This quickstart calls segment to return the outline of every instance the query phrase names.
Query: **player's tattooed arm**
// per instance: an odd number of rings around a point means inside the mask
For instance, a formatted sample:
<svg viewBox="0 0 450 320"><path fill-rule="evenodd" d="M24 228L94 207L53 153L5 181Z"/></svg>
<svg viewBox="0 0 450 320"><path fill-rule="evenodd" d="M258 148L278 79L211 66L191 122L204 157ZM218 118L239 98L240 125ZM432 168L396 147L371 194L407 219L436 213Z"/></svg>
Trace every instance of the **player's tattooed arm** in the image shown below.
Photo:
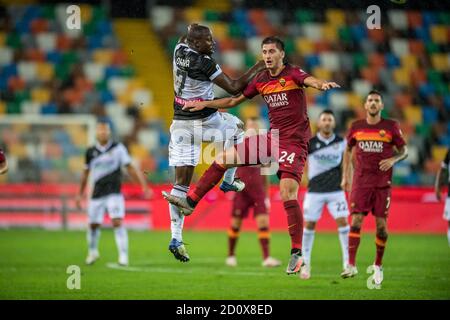
<svg viewBox="0 0 450 320"><path fill-rule="evenodd" d="M231 78L223 72L213 80L214 83L232 95L236 95L242 92L249 83L257 74L265 69L265 64L263 60L260 60L243 75L238 79L235 80Z"/></svg>
<svg viewBox="0 0 450 320"><path fill-rule="evenodd" d="M86 188L90 171L89 169L85 169L82 174L81 180L80 183L80 187L79 192L76 197L75 202L76 202L76 206L80 211L81 209L81 202Z"/></svg>
<svg viewBox="0 0 450 320"><path fill-rule="evenodd" d="M438 201L441 201L442 196L441 195L441 190L443 185L445 185L446 180L447 182L449 172L447 169L443 168L439 168L439 169L436 175L435 184L435 191L436 197Z"/></svg>
<svg viewBox="0 0 450 320"><path fill-rule="evenodd" d="M394 164L407 158L408 154L407 146L405 145L403 146L398 148L398 152L395 156L385 159L381 160L379 164L379 169L382 171L386 171L390 169L394 166Z"/></svg>
<svg viewBox="0 0 450 320"><path fill-rule="evenodd" d="M304 83L306 86L314 88L318 90L325 91L334 88L340 88L340 84L339 86L336 82L330 82L323 80L318 79L312 76L308 76L304 81Z"/></svg>
<svg viewBox="0 0 450 320"><path fill-rule="evenodd" d="M192 112L201 110L205 108L226 109L234 107L241 103L247 99L243 94L236 97L229 97L220 99L205 101L187 101L182 110L188 110Z"/></svg>
<svg viewBox="0 0 450 320"><path fill-rule="evenodd" d="M130 176L135 183L139 183L141 185L144 195L145 198L148 199L152 196L152 192L149 188L147 184L146 180L142 174L138 171L136 169L131 163L127 167L127 171Z"/></svg>
<svg viewBox="0 0 450 320"><path fill-rule="evenodd" d="M342 173L341 188L345 191L350 192L351 188L353 171L352 156L352 147L348 145L344 152L343 158L342 169Z"/></svg>

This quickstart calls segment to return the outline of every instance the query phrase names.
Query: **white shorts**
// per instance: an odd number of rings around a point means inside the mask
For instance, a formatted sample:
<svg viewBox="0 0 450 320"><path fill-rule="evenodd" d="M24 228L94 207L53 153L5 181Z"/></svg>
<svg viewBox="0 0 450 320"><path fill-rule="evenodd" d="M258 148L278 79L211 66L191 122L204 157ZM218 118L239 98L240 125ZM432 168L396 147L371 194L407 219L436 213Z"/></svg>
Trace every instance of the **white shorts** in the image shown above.
<svg viewBox="0 0 450 320"><path fill-rule="evenodd" d="M447 197L445 203L443 218L448 221L450 221L450 197Z"/></svg>
<svg viewBox="0 0 450 320"><path fill-rule="evenodd" d="M321 193L306 192L303 204L304 216L305 221L317 222L321 217L324 205L326 204L330 213L335 220L338 218L345 218L349 216L349 212L345 195L344 191L335 191L337 192Z"/></svg>
<svg viewBox="0 0 450 320"><path fill-rule="evenodd" d="M243 126L243 122L238 118L228 113L217 112L203 119L191 120L173 120L170 128L169 161L169 166L196 166L199 162L202 142L219 142L221 146L221 150L223 150L223 142L227 141L229 145L236 144L242 142L244 133ZM213 159L205 159L205 161L212 161ZM208 154L213 154L213 152L208 152Z"/></svg>
<svg viewBox="0 0 450 320"><path fill-rule="evenodd" d="M88 206L88 222L91 224L102 224L104 216L105 211L107 211L111 219L124 218L125 214L125 205L124 196L121 194L111 194L106 196L94 199L90 199Z"/></svg>

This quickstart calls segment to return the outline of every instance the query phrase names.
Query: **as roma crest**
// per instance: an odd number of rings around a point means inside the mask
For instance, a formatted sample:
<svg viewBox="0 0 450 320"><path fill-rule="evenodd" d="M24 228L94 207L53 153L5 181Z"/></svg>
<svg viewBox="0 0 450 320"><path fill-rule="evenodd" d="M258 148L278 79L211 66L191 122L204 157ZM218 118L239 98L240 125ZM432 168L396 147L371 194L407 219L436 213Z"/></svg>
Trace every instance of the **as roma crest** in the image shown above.
<svg viewBox="0 0 450 320"><path fill-rule="evenodd" d="M286 82L287 81L283 78L280 78L279 81L280 84L283 88L285 86Z"/></svg>
<svg viewBox="0 0 450 320"><path fill-rule="evenodd" d="M380 130L379 133L380 136L383 137L386 135L386 131L384 130Z"/></svg>

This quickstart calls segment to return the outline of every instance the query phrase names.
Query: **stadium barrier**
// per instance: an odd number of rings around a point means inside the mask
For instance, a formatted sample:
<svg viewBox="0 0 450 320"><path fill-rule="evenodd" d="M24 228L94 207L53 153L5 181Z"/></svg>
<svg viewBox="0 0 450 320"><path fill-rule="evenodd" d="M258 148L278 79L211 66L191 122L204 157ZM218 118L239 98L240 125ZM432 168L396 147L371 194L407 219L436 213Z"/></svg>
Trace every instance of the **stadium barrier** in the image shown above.
<svg viewBox="0 0 450 320"><path fill-rule="evenodd" d="M72 184L1 184L0 189L0 227L27 226L39 226L49 228L65 228L72 229L83 228L86 224L86 214L75 209L75 202L74 197L78 189L78 185ZM436 201L433 190L429 188L415 187L394 187L388 225L390 232L409 233L446 233L447 225L442 218L444 203ZM123 190L126 200L126 207L127 215L125 221L129 228L169 230L170 222L167 203L161 196L161 191L171 189L171 185L162 185L152 186L154 193L154 198L150 200L143 199L139 186L125 184ZM233 193L224 194L216 188L208 193L204 200L198 206L195 213L185 220L185 230L223 230L228 229ZM277 185L271 187L271 230L286 231L286 219ZM319 231L335 231L337 226L326 210L317 227ZM373 231L375 227L373 216L369 216L364 225L363 229ZM244 230L255 230L255 224L253 219L245 219L243 226ZM300 196L301 202L305 191L301 189ZM82 208L87 208L85 203ZM106 224L110 223L107 218Z"/></svg>

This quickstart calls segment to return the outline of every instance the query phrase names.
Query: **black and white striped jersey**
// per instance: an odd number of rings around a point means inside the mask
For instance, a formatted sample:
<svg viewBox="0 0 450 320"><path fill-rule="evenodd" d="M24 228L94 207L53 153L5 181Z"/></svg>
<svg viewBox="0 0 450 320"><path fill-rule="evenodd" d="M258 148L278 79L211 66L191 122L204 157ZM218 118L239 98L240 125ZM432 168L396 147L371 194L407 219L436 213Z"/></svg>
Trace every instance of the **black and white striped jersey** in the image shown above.
<svg viewBox="0 0 450 320"><path fill-rule="evenodd" d="M197 99L204 100L214 100L213 84L213 80L222 73L220 66L209 56L205 54L201 54L190 48L184 43L178 43L174 49L173 64L174 94L175 92L174 107L174 119L182 120L199 119L206 117L217 111L217 109L207 108L195 112L183 111L180 101Z"/></svg>
<svg viewBox="0 0 450 320"><path fill-rule="evenodd" d="M444 160L442 161L441 166L441 167L449 172L448 175L448 197L450 197L450 149L448 149Z"/></svg>
<svg viewBox="0 0 450 320"><path fill-rule="evenodd" d="M131 164L131 157L123 144L110 141L107 145L103 146L97 143L96 145L91 147L86 151L85 168L89 170L94 183L94 189L92 194L92 198L99 198L111 194L121 193L121 186L122 178L121 167Z"/></svg>
<svg viewBox="0 0 450 320"><path fill-rule="evenodd" d="M329 139L325 139L319 133L311 139L310 138L308 157L308 176L309 180L308 187L308 192L316 192L320 193L331 192L342 190L340 186L342 174L341 166L346 145L346 141L340 136L333 134Z"/></svg>

